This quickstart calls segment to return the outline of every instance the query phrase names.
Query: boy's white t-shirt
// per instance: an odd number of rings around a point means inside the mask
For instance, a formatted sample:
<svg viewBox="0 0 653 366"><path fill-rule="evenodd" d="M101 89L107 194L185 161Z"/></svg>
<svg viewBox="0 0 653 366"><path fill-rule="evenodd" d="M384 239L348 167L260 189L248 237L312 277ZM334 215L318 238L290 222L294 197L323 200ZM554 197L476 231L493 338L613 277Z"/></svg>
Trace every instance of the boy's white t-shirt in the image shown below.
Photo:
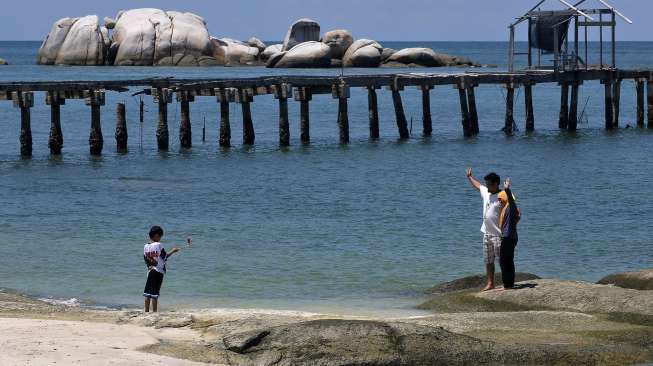
<svg viewBox="0 0 653 366"><path fill-rule="evenodd" d="M152 267L159 273L165 274L166 270L166 254L165 250L159 242L145 244L144 249L144 256L156 260L156 266Z"/></svg>
<svg viewBox="0 0 653 366"><path fill-rule="evenodd" d="M501 236L501 230L499 227L499 219L502 206L501 202L498 199L498 193L492 194L489 192L486 186L481 185L479 189L483 202L483 223L480 231L487 235Z"/></svg>

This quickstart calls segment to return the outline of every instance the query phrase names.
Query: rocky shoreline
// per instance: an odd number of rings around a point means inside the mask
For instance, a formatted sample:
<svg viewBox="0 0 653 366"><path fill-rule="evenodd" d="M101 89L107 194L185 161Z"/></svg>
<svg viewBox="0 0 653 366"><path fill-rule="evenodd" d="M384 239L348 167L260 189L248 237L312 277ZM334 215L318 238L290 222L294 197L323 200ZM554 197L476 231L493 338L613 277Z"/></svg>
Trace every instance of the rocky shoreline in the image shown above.
<svg viewBox="0 0 653 366"><path fill-rule="evenodd" d="M628 288L577 281L541 279L534 275L522 274L517 290L478 293L478 275L436 286L430 292L433 298L418 307L432 311L433 315L399 318L379 318L283 311L207 309L144 314L140 311L122 310L97 310L51 304L7 292L0 292L0 319L21 318L97 322L130 326L139 329L156 329L159 341L138 349L162 356L221 365L427 365L500 364L538 364L569 365L586 364L619 365L649 362L653 360L653 291ZM637 278L637 286L653 281L648 276L653 270L613 275L619 277Z"/></svg>
<svg viewBox="0 0 653 366"><path fill-rule="evenodd" d="M446 66L477 67L482 66L463 57L437 53L429 48L408 48L397 51L383 46L376 41L367 39L355 39L349 31L341 29L325 32L322 37L319 23L311 19L299 19L290 26L282 44L267 45L255 36L244 42L226 37L220 38L210 35L206 22L202 17L192 13L143 8L120 11L115 18L105 17L102 25L98 15L63 18L55 22L39 50L37 63L42 65L119 66L264 66L272 68L387 67L437 67Z"/></svg>

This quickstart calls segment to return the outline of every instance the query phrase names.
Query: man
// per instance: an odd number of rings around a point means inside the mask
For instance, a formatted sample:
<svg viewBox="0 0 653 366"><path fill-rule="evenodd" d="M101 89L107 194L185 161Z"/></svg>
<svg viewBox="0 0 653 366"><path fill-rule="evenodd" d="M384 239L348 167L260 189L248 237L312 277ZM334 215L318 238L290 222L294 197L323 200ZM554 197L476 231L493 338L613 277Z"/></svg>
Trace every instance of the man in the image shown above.
<svg viewBox="0 0 653 366"><path fill-rule="evenodd" d="M483 244L484 262L486 266L487 284L483 291L494 289L495 261L499 259L502 236L502 231L499 224L500 214L503 206L498 196L500 192L500 177L495 173L490 173L484 177L485 185L482 185L477 179L473 177L472 169L468 168L466 172L467 177L471 185L480 192L483 202L483 221L481 231L483 234Z"/></svg>

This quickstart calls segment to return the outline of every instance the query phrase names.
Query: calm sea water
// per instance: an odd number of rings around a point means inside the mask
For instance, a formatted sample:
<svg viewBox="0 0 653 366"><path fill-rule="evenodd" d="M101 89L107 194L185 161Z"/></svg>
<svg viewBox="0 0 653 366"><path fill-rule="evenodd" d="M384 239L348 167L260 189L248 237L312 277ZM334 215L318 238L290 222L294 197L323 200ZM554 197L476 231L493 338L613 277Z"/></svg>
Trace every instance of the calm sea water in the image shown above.
<svg viewBox="0 0 653 366"><path fill-rule="evenodd" d="M420 300L420 293L435 283L482 271L480 196L468 186L463 170L472 165L479 177L492 170L511 178L524 213L517 253L517 269L547 276L594 281L611 272L649 267L653 264L651 245L653 133L635 128L604 131L602 88L598 83L585 83L581 89L582 122L577 135L557 131L559 91L555 86L540 85L535 88L536 133L506 137L500 132L504 113L502 88L482 85L477 92L481 134L477 138L463 139L456 90L443 86L432 91L434 137L420 138L421 100L416 89L403 92L406 115L413 120L411 140L399 143L389 92L380 90L381 141L368 142L366 93L353 89L350 104L351 144L345 147L337 145L336 102L329 96L315 96L311 106L312 146L299 145L298 104L291 102L292 147L278 149L277 106L272 97L257 97L252 109L257 136L256 147L240 147L240 110L232 105L233 149L218 149L218 106L212 98L199 98L191 107L194 149L180 152L177 135L179 112L177 104L170 105L171 152L158 154L155 140L156 106L146 97L147 113L141 136L136 99L128 94L109 93L103 111L104 157L91 159L88 154L89 110L82 101L68 101L61 111L65 145L62 159L48 157L49 112L40 93L32 113L34 156L30 161L19 159L19 113L9 102L0 103L0 250L0 286L52 298L76 298L95 304L139 305L145 274L141 253L151 224L164 226L166 246L182 243L187 235L193 236L194 246L171 259L162 294L163 304L187 307L261 307L342 311L407 311ZM324 75L340 70L270 70L262 68L109 68L47 67L34 65L39 42L0 42L0 55L12 64L0 69L0 80L91 79L137 78L146 76L205 77L233 77L293 73ZM504 68L506 43L406 43L385 43L393 48L422 45ZM653 43L620 43L617 51L621 67L653 67ZM115 102L127 102L130 141L128 155L116 155L113 137ZM620 126L635 124L634 84L623 82ZM517 93L516 120L522 130L524 118L522 93ZM382 70L345 70L346 74L390 71ZM431 72L454 72L460 69L419 69ZM205 120L206 142L200 140Z"/></svg>

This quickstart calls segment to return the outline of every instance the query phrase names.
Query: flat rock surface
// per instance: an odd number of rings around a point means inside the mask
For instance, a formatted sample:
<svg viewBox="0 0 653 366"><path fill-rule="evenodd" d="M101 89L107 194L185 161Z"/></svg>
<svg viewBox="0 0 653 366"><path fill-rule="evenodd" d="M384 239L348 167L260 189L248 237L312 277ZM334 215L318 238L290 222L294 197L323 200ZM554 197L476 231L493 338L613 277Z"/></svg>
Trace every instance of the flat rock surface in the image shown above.
<svg viewBox="0 0 653 366"><path fill-rule="evenodd" d="M451 281L439 284L430 289L429 293L436 294L467 290L482 289L486 284L486 274L478 274L476 275L468 276ZM515 278L517 282L541 278L536 275L529 273L525 273L517 272ZM503 284L501 276L501 273L496 273L494 280L496 286L502 286Z"/></svg>
<svg viewBox="0 0 653 366"><path fill-rule="evenodd" d="M607 284L614 285L619 287L640 290L653 290L653 269L646 269L644 270L612 274L605 277L598 281L599 284Z"/></svg>

